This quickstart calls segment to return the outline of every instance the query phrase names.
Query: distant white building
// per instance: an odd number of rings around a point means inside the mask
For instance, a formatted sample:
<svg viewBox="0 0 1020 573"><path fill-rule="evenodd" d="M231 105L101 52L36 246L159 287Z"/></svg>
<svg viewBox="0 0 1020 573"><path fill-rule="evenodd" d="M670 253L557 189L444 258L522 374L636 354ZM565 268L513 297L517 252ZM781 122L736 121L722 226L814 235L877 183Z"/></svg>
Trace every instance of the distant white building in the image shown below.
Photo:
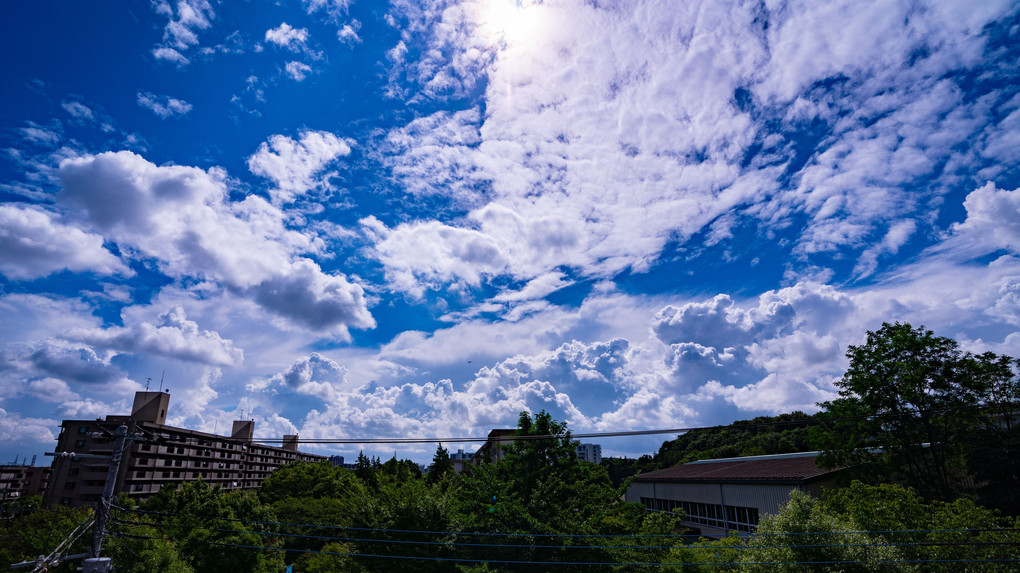
<svg viewBox="0 0 1020 573"><path fill-rule="evenodd" d="M598 464L602 461L601 445L597 444L589 444L579 443L576 448L576 455L578 459L592 463Z"/></svg>

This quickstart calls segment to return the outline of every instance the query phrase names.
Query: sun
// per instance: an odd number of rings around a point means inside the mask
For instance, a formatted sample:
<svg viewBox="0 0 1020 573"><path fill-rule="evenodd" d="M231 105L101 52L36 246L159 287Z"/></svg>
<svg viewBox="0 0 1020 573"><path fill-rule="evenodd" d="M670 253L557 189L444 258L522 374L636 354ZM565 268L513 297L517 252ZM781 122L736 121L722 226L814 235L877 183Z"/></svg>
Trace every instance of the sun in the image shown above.
<svg viewBox="0 0 1020 573"><path fill-rule="evenodd" d="M481 29L492 42L501 41L511 44L526 42L533 39L541 26L541 5L537 2L526 0L479 0Z"/></svg>

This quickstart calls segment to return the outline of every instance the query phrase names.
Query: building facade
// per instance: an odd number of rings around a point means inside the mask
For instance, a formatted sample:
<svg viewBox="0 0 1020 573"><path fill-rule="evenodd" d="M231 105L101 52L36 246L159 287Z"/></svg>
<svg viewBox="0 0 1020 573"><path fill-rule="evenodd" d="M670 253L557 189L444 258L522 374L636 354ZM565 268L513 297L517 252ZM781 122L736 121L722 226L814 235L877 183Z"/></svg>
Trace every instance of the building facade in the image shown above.
<svg viewBox="0 0 1020 573"><path fill-rule="evenodd" d="M592 463L597 464L602 462L601 444L591 444L579 443L576 448L576 454L578 459Z"/></svg>
<svg viewBox="0 0 1020 573"><path fill-rule="evenodd" d="M762 515L777 513L789 499L791 491L798 490L818 496L824 487L834 487L839 470L820 469L815 463L818 452L703 460L642 474L634 477L625 495L625 501L640 502L651 511L674 511L679 508L685 513L684 525L707 537L724 537L729 531L750 532L755 530Z"/></svg>
<svg viewBox="0 0 1020 573"><path fill-rule="evenodd" d="M31 465L0 465L0 501L10 501L24 497L43 494L49 483L51 468Z"/></svg>
<svg viewBox="0 0 1020 573"><path fill-rule="evenodd" d="M184 482L198 479L227 490L257 488L276 468L293 461L323 461L326 457L297 452L297 436L284 436L282 447L259 444L253 441L254 421L234 421L231 436L224 436L164 425L170 397L167 392L137 392L131 415L111 415L102 420L63 420L56 450L58 454L110 455L113 451L116 427L127 426L129 439L123 454L114 489L115 495L122 492L137 500L147 499L166 486L176 487ZM108 460L80 458L71 455L59 455L54 459L49 486L44 497L46 504L82 505L96 503L102 494L108 471Z"/></svg>

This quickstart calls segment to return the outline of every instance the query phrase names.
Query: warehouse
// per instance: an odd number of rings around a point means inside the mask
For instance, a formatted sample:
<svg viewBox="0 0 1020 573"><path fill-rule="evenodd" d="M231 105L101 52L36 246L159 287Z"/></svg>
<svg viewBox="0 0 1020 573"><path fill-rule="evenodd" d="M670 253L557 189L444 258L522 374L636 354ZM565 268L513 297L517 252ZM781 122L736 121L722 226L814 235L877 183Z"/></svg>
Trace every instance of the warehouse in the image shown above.
<svg viewBox="0 0 1020 573"><path fill-rule="evenodd" d="M652 511L673 511L679 508L687 515L682 524L708 537L724 537L729 531L748 532L754 531L761 516L776 513L789 498L791 491L797 490L816 495L825 487L834 487L839 470L829 470L818 467L816 460L819 452L798 453L703 460L638 475L634 477L625 495L626 501L639 502Z"/></svg>

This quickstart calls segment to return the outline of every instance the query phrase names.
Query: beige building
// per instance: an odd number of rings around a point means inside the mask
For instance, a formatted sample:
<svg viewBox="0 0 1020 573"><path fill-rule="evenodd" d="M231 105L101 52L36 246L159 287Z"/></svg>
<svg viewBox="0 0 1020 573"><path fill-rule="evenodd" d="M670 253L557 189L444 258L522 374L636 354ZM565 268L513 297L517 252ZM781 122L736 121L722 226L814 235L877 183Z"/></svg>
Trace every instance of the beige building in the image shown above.
<svg viewBox="0 0 1020 573"><path fill-rule="evenodd" d="M114 495L123 492L138 500L147 499L166 486L176 487L186 481L201 479L207 483L228 490L257 488L276 468L293 461L324 461L326 457L297 452L297 436L284 436L282 447L259 444L253 441L254 421L234 421L231 436L224 436L164 425L171 395L165 392L137 392L131 415L111 415L102 420L63 420L56 451L109 456L114 448L116 427L126 425L130 436L135 437L127 442L116 480ZM43 498L47 504L82 505L96 503L102 494L109 466L107 460L58 456L53 461L50 483Z"/></svg>

